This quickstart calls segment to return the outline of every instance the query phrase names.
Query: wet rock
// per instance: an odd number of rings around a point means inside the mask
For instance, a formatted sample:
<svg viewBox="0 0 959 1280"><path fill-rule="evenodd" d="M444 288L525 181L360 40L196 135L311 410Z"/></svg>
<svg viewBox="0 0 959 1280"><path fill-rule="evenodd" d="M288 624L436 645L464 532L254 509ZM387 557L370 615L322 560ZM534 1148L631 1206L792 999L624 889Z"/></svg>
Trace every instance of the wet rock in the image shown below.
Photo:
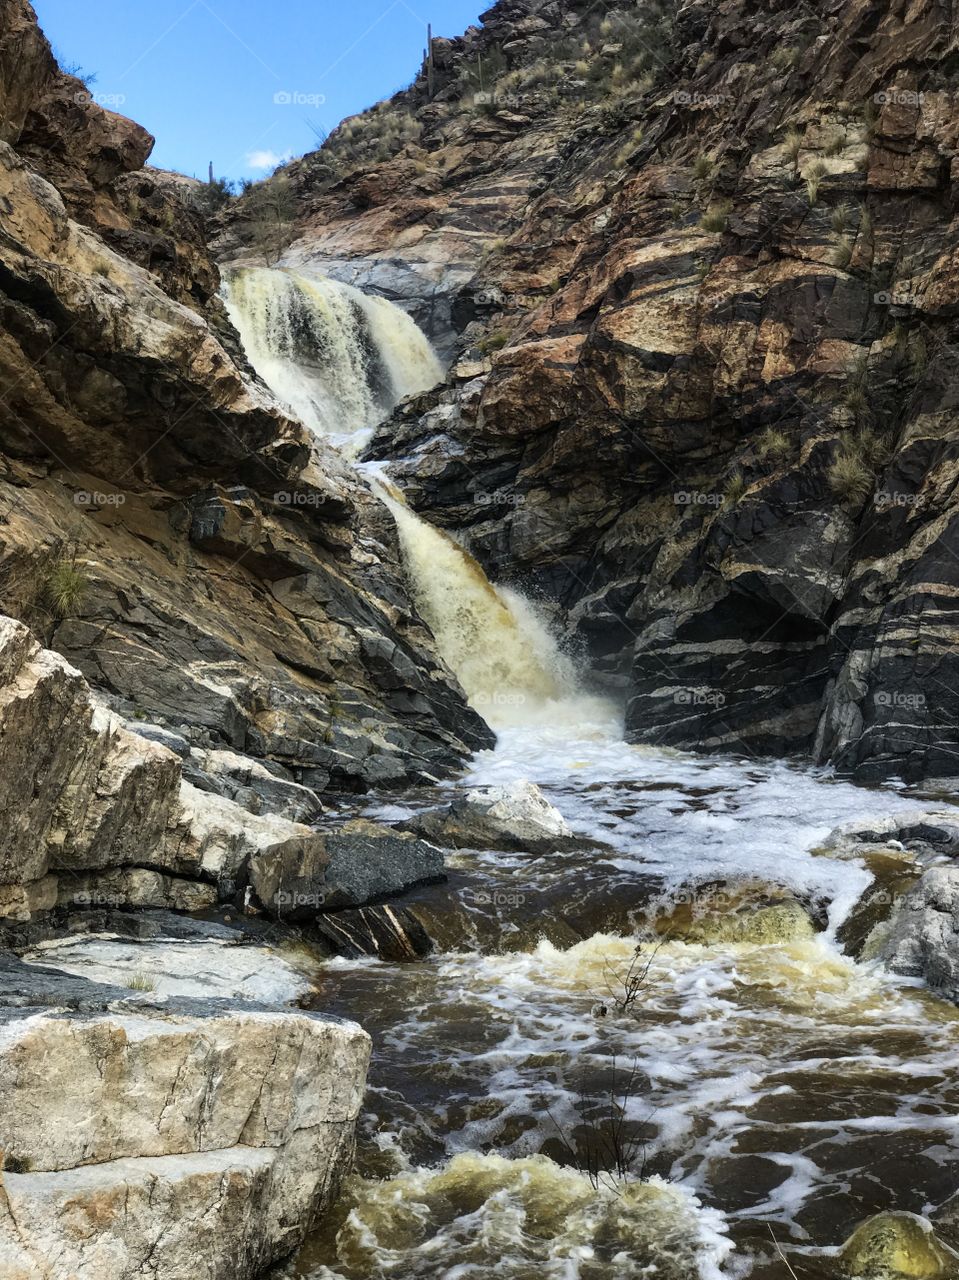
<svg viewBox="0 0 959 1280"><path fill-rule="evenodd" d="M959 813L954 809L935 810L929 809L916 809L889 814L877 819L845 823L831 832L823 847L827 849L846 849L852 844L874 844L894 840L916 849L928 846L938 853L951 854L959 849Z"/></svg>
<svg viewBox="0 0 959 1280"><path fill-rule="evenodd" d="M923 978L935 989L959 1004L959 867L934 866L926 870L916 885L901 901L877 953L895 972Z"/></svg>
<svg viewBox="0 0 959 1280"><path fill-rule="evenodd" d="M696 906L684 904L665 912L657 912L651 922L655 933L663 938L694 944L749 943L761 945L805 940L813 937L816 931L814 922L806 908L797 900L779 895L763 886L730 886L722 890L697 894Z"/></svg>
<svg viewBox="0 0 959 1280"><path fill-rule="evenodd" d="M457 797L448 808L429 810L417 815L404 824L410 829L449 848L474 848L506 850L548 850L581 845L558 810L548 802L538 787L527 781L517 781L509 784L476 789Z"/></svg>
<svg viewBox="0 0 959 1280"><path fill-rule="evenodd" d="M868 845L857 846L851 856L861 859L874 878L837 931L837 939L847 953L857 958L864 955L871 958L883 943L887 924L923 873L922 865L910 851Z"/></svg>
<svg viewBox="0 0 959 1280"><path fill-rule="evenodd" d="M947 1280L959 1271L959 1255L937 1238L930 1220L919 1215L903 1212L890 1212L876 1215L861 1224L844 1244L840 1252L840 1261L845 1274L860 1280L938 1280Z"/></svg>
<svg viewBox="0 0 959 1280"><path fill-rule="evenodd" d="M337 954L350 958L373 957L392 962L411 962L429 955L434 948L433 942L422 922L416 909L397 905L383 905L319 914L315 918L311 929Z"/></svg>
<svg viewBox="0 0 959 1280"><path fill-rule="evenodd" d="M443 851L424 840L359 818L337 830L315 833L308 844L276 848L254 856L249 863L250 882L260 904L272 914L287 920L311 919L317 912L362 905L396 896L412 886L442 880L445 876Z"/></svg>

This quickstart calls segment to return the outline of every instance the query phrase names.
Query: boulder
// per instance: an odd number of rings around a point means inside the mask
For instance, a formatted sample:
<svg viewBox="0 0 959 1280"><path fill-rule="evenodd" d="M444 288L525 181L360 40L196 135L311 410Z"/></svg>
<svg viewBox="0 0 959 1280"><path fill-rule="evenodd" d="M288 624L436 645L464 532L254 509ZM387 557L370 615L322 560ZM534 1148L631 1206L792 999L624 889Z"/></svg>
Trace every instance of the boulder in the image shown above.
<svg viewBox="0 0 959 1280"><path fill-rule="evenodd" d="M34 1280L61 1280L65 1276L135 1280L151 1274L167 1280L217 1280L225 1274L250 1280L297 1248L317 1216L328 1207L349 1164L370 1049L369 1036L353 1024L298 1011L126 991L55 970L0 958L0 1087L6 1102L0 1124L4 1169L0 1183L0 1274Z"/></svg>
<svg viewBox="0 0 959 1280"><path fill-rule="evenodd" d="M249 868L250 883L261 905L272 914L287 920L311 919L317 912L360 906L390 898L414 886L442 880L445 876L443 852L427 841L360 818L336 830L315 833L309 843L278 846L251 857Z"/></svg>
<svg viewBox="0 0 959 1280"><path fill-rule="evenodd" d="M504 850L549 851L589 843L577 840L560 812L548 802L538 787L527 781L517 781L508 784L474 789L456 798L449 807L425 811L406 822L407 828L448 848L474 848Z"/></svg>
<svg viewBox="0 0 959 1280"><path fill-rule="evenodd" d="M877 953L894 972L923 978L946 997L959 1004L959 866L934 866L926 870L915 886L901 901Z"/></svg>
<svg viewBox="0 0 959 1280"><path fill-rule="evenodd" d="M932 1223L926 1218L909 1212L887 1212L875 1215L859 1225L840 1250L840 1263L845 1274L860 1280L949 1280L959 1272L959 1255L937 1238Z"/></svg>

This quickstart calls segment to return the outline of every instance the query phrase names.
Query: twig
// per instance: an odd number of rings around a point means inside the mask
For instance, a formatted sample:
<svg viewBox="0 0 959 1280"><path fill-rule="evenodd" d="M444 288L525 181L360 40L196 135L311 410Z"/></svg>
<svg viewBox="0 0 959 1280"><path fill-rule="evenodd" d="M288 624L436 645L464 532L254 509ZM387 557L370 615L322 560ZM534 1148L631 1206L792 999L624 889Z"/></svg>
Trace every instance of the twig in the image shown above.
<svg viewBox="0 0 959 1280"><path fill-rule="evenodd" d="M778 1254L788 1271L793 1280L799 1280L795 1271L785 1255L774 1234L771 1224L767 1224L770 1235Z"/></svg>

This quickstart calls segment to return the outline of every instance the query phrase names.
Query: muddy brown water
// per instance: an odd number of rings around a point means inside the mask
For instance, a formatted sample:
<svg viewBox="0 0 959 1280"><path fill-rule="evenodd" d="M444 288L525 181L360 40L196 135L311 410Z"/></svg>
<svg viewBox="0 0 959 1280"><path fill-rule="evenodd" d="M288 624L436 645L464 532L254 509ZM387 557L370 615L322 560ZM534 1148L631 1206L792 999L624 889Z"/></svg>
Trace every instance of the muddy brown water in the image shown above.
<svg viewBox="0 0 959 1280"><path fill-rule="evenodd" d="M844 1274L836 1252L859 1222L886 1209L931 1214L959 1188L959 1011L917 986L842 954L834 934L871 878L863 864L812 856L828 830L843 820L917 803L899 791L861 791L821 772L752 761L707 761L631 748L602 739L575 743L517 732L476 763L471 780L491 784L522 776L536 779L579 834L610 842L610 849L541 857L465 850L451 855L451 881L410 896L438 943L437 953L414 965L335 959L325 964L316 1007L360 1021L374 1038L374 1053L355 1170L326 1226L311 1238L287 1274L321 1280L393 1277L618 1278L652 1276L666 1280L827 1278ZM699 923L698 941L653 935L648 924L664 918ZM616 1123L629 1149L629 1169L607 1168ZM637 999L622 1007L638 944L644 977ZM757 920L769 912L754 938L722 920ZM394 819L402 809L372 804L365 811ZM778 911L784 900L805 910Z"/></svg>

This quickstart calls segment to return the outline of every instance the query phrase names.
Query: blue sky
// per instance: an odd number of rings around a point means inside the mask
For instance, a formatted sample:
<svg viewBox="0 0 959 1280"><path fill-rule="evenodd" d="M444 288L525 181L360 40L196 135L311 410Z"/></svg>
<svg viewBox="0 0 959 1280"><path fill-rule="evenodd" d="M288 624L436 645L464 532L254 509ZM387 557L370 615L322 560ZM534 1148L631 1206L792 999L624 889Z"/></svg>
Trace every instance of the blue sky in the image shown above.
<svg viewBox="0 0 959 1280"><path fill-rule="evenodd" d="M317 143L310 124L330 130L342 119L409 83L417 71L425 44L426 21L432 22L435 35L458 35L477 18L492 0L383 0L102 0L32 0L42 26L62 60L97 74L91 90L104 104L137 120L158 138L151 163L204 177L211 159L219 177L263 176L281 158L313 149Z"/></svg>

